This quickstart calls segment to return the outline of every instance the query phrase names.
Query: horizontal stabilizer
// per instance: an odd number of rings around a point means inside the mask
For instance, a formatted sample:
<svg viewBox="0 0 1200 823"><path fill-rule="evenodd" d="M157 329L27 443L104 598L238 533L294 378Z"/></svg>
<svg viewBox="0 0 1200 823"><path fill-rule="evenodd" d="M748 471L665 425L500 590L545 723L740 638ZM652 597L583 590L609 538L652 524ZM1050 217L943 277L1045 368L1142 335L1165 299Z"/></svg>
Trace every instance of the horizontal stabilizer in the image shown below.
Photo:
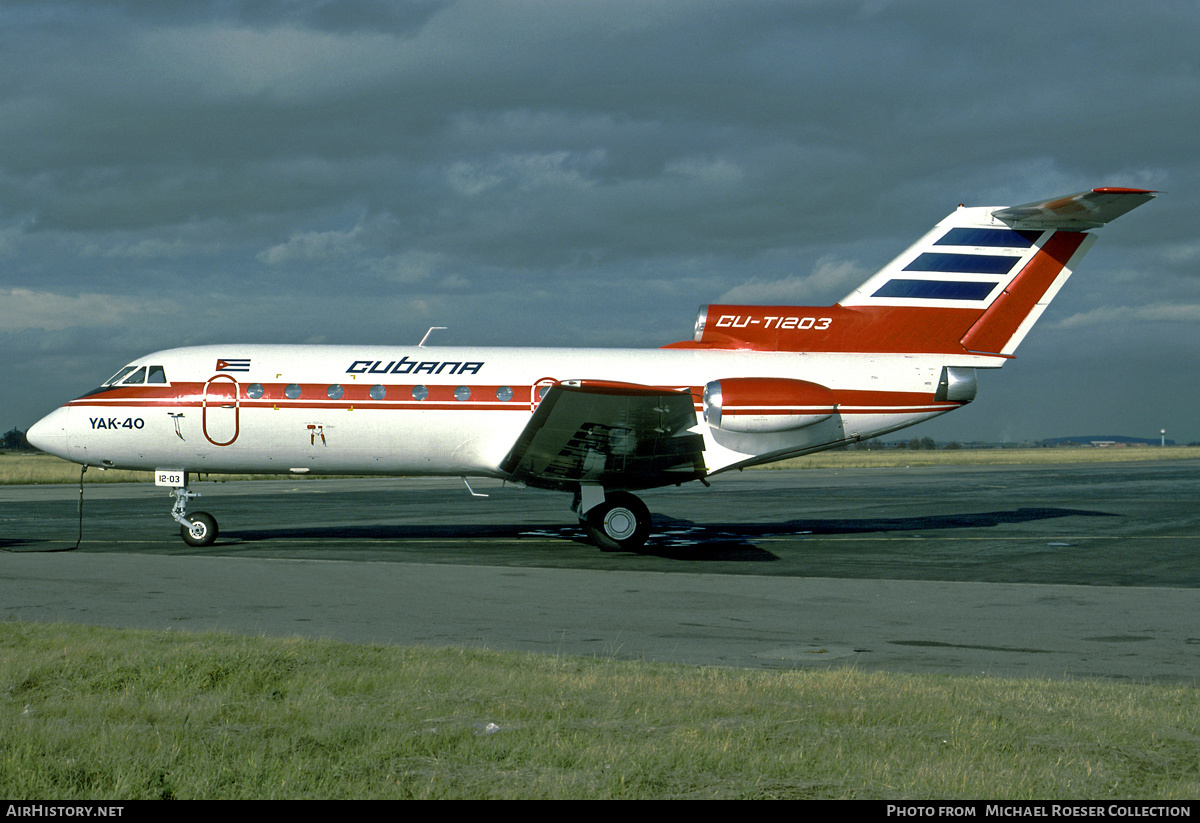
<svg viewBox="0 0 1200 823"><path fill-rule="evenodd" d="M992 216L1016 229L1061 229L1081 231L1100 227L1155 197L1155 192L1146 190L1110 187L1002 209L993 212Z"/></svg>

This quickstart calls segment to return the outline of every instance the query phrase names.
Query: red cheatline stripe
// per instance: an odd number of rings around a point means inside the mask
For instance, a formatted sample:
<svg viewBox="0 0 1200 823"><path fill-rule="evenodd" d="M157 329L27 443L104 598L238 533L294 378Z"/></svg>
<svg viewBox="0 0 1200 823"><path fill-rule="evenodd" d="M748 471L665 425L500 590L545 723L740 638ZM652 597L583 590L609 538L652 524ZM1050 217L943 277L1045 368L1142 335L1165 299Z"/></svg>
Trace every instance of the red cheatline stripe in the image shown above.
<svg viewBox="0 0 1200 823"><path fill-rule="evenodd" d="M473 397L464 401L453 399L454 385L428 385L429 397L422 401L411 399L412 386L388 386L390 397L383 400L370 399L368 386L344 387L344 395L336 401L322 397L329 384L303 384L301 398L291 399L283 395L284 384L265 386L263 398L249 399L239 392L238 407L245 409L447 410L530 411L525 386L513 387L513 400L501 401L495 399L496 386L470 386ZM935 410L957 407L958 403L932 401L930 394L918 392L842 390L830 392L836 406L776 406L764 405L727 407L724 412L732 414L826 414L835 411L845 414L860 414ZM122 387L72 401L67 405L82 408L170 407L198 407L234 400L228 393L210 392L207 398L195 388L203 384L176 384L169 388L145 386ZM697 397L701 394L701 387L694 387L690 392ZM697 412L703 411L702 403L696 402L694 406Z"/></svg>

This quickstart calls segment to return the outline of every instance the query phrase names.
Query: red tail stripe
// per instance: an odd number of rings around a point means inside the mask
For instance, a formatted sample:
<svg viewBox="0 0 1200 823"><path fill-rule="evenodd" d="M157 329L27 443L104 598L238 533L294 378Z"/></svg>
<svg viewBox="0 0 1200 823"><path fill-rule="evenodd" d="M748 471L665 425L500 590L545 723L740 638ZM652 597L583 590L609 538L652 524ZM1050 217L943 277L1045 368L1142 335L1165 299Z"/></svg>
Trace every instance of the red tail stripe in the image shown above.
<svg viewBox="0 0 1200 823"><path fill-rule="evenodd" d="M1032 260L1018 274L1004 291L962 338L962 345L969 351L996 353L1000 352L1054 282L1087 237L1083 232L1055 232Z"/></svg>

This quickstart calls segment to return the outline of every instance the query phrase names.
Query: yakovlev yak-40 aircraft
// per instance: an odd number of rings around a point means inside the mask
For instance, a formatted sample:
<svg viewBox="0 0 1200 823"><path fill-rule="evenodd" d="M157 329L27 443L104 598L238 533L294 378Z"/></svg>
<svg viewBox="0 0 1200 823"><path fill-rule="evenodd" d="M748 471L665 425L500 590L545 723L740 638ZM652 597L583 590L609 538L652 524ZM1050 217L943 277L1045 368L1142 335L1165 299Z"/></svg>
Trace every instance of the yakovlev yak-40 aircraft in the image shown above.
<svg viewBox="0 0 1200 823"><path fill-rule="evenodd" d="M26 433L32 445L87 467L153 470L156 484L173 487L174 517L187 544L210 545L219 531L212 515L187 511L189 473L234 473L484 476L572 494L574 509L593 542L606 549L637 549L652 528L648 508L632 491L699 480L728 471L849 444L919 423L965 405L977 395L977 370L1001 367L1096 239L1087 233L1151 199L1155 193L1138 189L1104 188L1015 207L959 208L897 258L833 307L702 305L692 339L651 350L353 346L221 345L164 350L138 358L98 388L50 413Z"/></svg>

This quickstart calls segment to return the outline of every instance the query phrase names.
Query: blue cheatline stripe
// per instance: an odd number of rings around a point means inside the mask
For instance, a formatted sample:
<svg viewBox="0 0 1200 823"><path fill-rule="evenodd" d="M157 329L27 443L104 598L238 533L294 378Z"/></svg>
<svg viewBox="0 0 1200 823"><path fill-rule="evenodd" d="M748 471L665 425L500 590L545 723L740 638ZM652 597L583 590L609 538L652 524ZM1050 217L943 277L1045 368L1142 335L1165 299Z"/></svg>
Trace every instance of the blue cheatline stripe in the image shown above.
<svg viewBox="0 0 1200 823"><path fill-rule="evenodd" d="M1040 231L982 228L967 228L962 227L950 229L935 245L947 245L1004 248L1030 248L1041 235Z"/></svg>
<svg viewBox="0 0 1200 823"><path fill-rule="evenodd" d="M993 282L925 280L895 278L890 280L874 293L872 297L963 300L984 300L998 284Z"/></svg>
<svg viewBox="0 0 1200 823"><path fill-rule="evenodd" d="M1013 256L942 253L923 253L903 269L907 271L917 271L997 275L1008 273L1021 258Z"/></svg>

